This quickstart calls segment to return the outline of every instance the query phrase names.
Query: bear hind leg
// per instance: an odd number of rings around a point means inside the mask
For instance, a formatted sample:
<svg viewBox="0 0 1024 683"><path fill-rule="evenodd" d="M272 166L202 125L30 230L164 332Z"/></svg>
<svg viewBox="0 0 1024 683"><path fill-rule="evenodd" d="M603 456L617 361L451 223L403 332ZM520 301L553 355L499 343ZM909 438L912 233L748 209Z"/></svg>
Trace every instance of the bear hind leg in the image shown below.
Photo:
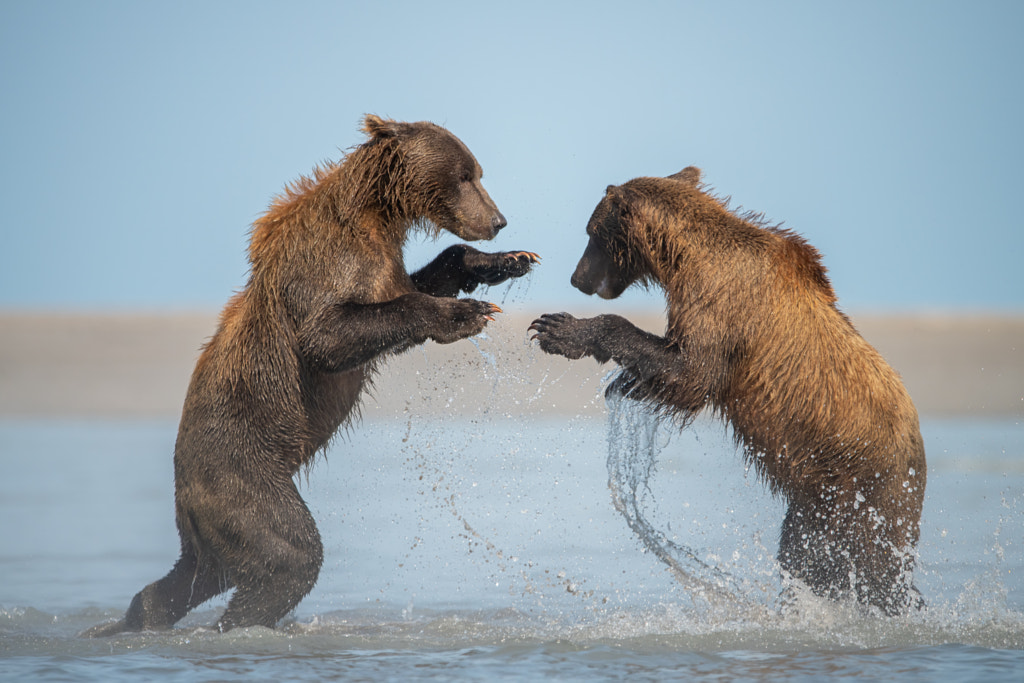
<svg viewBox="0 0 1024 683"><path fill-rule="evenodd" d="M231 588L228 578L211 563L199 557L191 544L186 544L181 556L167 576L149 585L135 596L126 614L125 621L128 630L162 630L170 628L191 610L209 599Z"/></svg>
<svg viewBox="0 0 1024 683"><path fill-rule="evenodd" d="M82 633L82 637L105 637L128 631L153 631L169 629L192 609L209 599L231 588L231 584L224 573L211 562L201 560L190 543L185 543L179 558L169 573L162 578L148 585L134 596L124 618L115 622L96 626Z"/></svg>
<svg viewBox="0 0 1024 683"><path fill-rule="evenodd" d="M849 550L833 530L829 529L830 518L810 508L791 503L782 526L779 549L777 557L781 567L791 576L807 585L816 595L837 601L851 590L850 578L853 567Z"/></svg>
<svg viewBox="0 0 1024 683"><path fill-rule="evenodd" d="M924 599L912 581L914 561L912 543L908 541L900 546L898 534L865 535L863 544L858 546L855 558L858 600L879 608L888 616L896 616L908 613L912 609L924 608Z"/></svg>
<svg viewBox="0 0 1024 683"><path fill-rule="evenodd" d="M315 585L323 560L322 544L312 516L295 490L294 495L280 504L288 509L277 509L274 519L288 521L284 528L268 527L250 534L239 547L244 548L246 556L241 564L231 569L236 589L216 626L222 633L234 628L260 625L272 628L306 596Z"/></svg>
<svg viewBox="0 0 1024 683"><path fill-rule="evenodd" d="M866 505L847 515L832 509L816 511L812 508L791 504L782 527L778 557L781 567L793 577L808 585L816 595L834 600L853 595L860 603L876 607L889 616L896 616L923 606L923 599L910 581L913 559L905 549L898 548L885 533L885 524L876 517Z"/></svg>

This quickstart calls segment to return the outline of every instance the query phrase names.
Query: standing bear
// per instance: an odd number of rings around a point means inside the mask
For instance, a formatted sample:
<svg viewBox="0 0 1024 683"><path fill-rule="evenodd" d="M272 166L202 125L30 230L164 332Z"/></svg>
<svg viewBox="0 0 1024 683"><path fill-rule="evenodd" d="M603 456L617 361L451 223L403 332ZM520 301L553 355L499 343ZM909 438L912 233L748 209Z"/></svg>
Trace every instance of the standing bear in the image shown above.
<svg viewBox="0 0 1024 683"><path fill-rule="evenodd" d="M795 233L764 225L756 215L738 216L702 188L699 169L689 167L668 178L637 178L617 187L610 185L587 225L589 242L571 280L580 291L613 300L634 283L660 285L667 297L667 331L664 338L642 331L617 314L579 320L565 313L543 315L530 326L542 350L571 359L592 356L600 363L615 360L622 372L608 389L648 403L686 423L706 407L729 423L746 456L774 492L790 503L782 528L778 559L785 572L809 585L816 594L838 599L848 594L891 615L902 613L921 599L909 583L926 482L925 456L916 410L898 376L836 307L836 299L817 251Z"/></svg>
<svg viewBox="0 0 1024 683"><path fill-rule="evenodd" d="M403 264L403 246L410 228L445 229L466 240L492 239L507 223L481 184L481 168L467 147L450 132L429 122L397 123L370 115L363 121L367 140L338 163L322 167L290 186L253 225L249 250L251 270L247 284L225 307L216 331L203 350L193 374L182 413L174 455L176 519L182 554L170 572L135 595L123 620L94 627L87 635L104 636L124 631L168 629L193 608L228 589L236 589L216 626L220 631L255 625L272 627L314 587L322 563L323 549L315 523L292 478L322 449L352 413L379 360L430 340L445 344L479 334L499 307L482 301L454 298L458 293L526 274L538 256L529 252L482 253L466 245L451 246L429 265L410 275Z"/></svg>

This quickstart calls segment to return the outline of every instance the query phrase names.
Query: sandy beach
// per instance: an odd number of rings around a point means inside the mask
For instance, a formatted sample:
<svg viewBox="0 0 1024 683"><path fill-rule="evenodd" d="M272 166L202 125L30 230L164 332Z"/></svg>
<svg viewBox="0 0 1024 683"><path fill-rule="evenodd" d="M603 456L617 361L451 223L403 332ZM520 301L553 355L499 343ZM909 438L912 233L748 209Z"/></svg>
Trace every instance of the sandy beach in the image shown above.
<svg viewBox="0 0 1024 683"><path fill-rule="evenodd" d="M202 344L215 331L216 312L133 314L108 312L103 314L10 312L0 314L0 418L175 418L179 414L191 372ZM361 411L365 418L444 414L483 415L496 411L504 417L552 412L574 415L604 411L600 382L610 368L588 360L573 363L543 354L529 342L526 328L533 316L510 314L500 316L481 339L444 346L432 344L391 359L383 366ZM900 372L922 416L1024 417L1024 317L988 315L862 315L851 316L861 333ZM643 328L660 333L664 326L663 315L638 313L633 320Z"/></svg>

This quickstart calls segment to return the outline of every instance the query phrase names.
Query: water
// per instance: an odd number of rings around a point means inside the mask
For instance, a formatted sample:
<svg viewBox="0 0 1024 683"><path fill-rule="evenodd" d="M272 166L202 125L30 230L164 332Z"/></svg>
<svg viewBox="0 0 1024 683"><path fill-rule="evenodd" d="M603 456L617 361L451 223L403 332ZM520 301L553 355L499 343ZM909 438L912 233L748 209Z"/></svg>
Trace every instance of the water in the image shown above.
<svg viewBox="0 0 1024 683"><path fill-rule="evenodd" d="M120 616L137 589L168 571L178 553L173 521L171 455L176 425L171 422L103 421L0 421L0 680L187 680L376 679L559 680L708 678L766 680L838 678L944 680L1024 680L1024 427L1018 421L923 421L930 469L916 582L929 603L926 611L903 618L884 619L854 605L837 605L802 596L797 610L778 610L783 585L773 561L784 509L745 468L726 431L714 422L699 422L684 433L660 430L650 449L636 451L630 468L608 444L608 419L558 416L528 420L494 415L481 418L368 420L337 441L299 485L321 527L326 557L318 585L280 629L251 628L220 634L207 630L226 600L211 601L170 633L128 634L98 641L75 637L85 627ZM656 544L644 544L634 532L639 520ZM726 596L707 596L706 581ZM621 506L631 492L636 507Z"/></svg>
<svg viewBox="0 0 1024 683"><path fill-rule="evenodd" d="M641 544L667 567L691 599L706 602L715 607L720 615L723 609L729 609L732 617L762 620L770 613L761 606L758 598L750 599L736 577L723 568L720 556L712 550L707 561L702 558L700 552L672 538L670 523L662 530L651 521L648 506L657 511L652 481L660 455L668 445L672 434L678 427L672 420L649 410L645 404L613 395L608 399L609 419L608 450L608 484L613 505L622 516ZM778 593L777 588L762 583L754 584L761 597ZM763 552L757 555L757 563L765 567ZM733 559L742 556L738 548L733 554Z"/></svg>

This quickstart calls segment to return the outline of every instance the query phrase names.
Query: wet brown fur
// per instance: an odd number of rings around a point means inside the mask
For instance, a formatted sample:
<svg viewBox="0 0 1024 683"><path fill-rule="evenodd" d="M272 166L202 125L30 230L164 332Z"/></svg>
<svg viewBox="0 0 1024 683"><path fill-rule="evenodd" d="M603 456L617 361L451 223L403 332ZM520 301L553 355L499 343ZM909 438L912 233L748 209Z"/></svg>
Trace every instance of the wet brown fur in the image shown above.
<svg viewBox="0 0 1024 683"><path fill-rule="evenodd" d="M564 314L543 317L533 324L543 349L571 357L587 355L619 361L625 373L617 386L686 422L706 408L730 423L746 454L773 491L791 501L778 553L782 566L823 595L837 597L853 589L860 599L895 614L917 599L907 576L918 535L927 472L916 410L898 375L854 328L839 308L818 252L796 233L766 225L758 215L738 215L700 185L698 170L691 167L669 178L639 178L609 189L587 227L591 242L573 281L587 293L595 291L594 272L612 272L609 297L637 282L663 286L669 308L665 338L642 333L617 315L578 320ZM850 586L850 571L856 573L856 585Z"/></svg>
<svg viewBox="0 0 1024 683"><path fill-rule="evenodd" d="M538 258L530 252L485 254L463 244L450 247L429 265L410 275L405 268L402 251L408 231L416 226L450 231L466 239L491 239L506 223L480 183L480 166L461 140L432 123L403 123L366 116L364 130L369 138L338 163L325 165L290 185L253 225L249 253L251 269L247 286L229 301L195 368L184 406L175 449L176 516L182 554L171 572L136 595L123 620L91 630L89 635L168 628L195 606L232 587L237 588L217 625L221 630L250 625L273 626L314 587L324 555L315 522L295 486L294 475L314 458L357 407L360 394L381 359L431 339L444 344L478 334L498 309L490 303L453 297L461 291L523 275Z"/></svg>

